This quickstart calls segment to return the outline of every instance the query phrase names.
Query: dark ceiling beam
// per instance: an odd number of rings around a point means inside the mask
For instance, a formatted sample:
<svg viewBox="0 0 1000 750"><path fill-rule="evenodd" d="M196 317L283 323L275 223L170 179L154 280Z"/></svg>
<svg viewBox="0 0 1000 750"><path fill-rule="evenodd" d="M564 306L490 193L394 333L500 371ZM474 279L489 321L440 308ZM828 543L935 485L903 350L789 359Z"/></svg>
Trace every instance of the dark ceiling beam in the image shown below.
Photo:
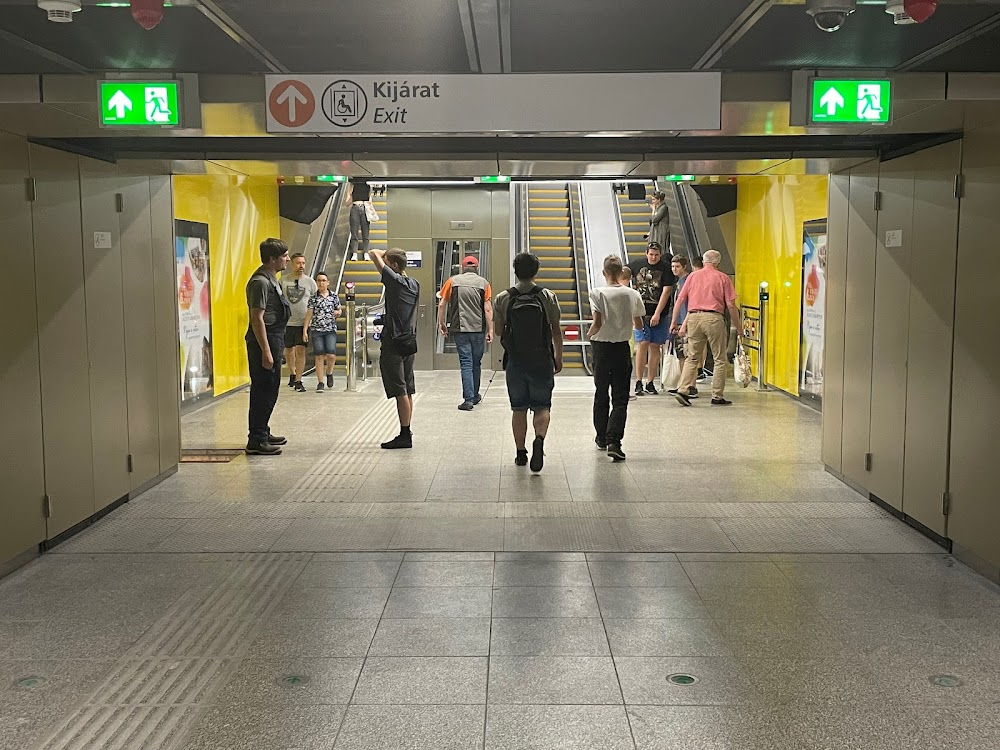
<svg viewBox="0 0 1000 750"><path fill-rule="evenodd" d="M510 49L509 36L509 0L457 0L471 70L475 72L496 74L510 71L509 60Z"/></svg>
<svg viewBox="0 0 1000 750"><path fill-rule="evenodd" d="M89 69L79 63L64 56L19 37L5 30L0 29L0 41L8 43L23 50L44 58L65 68L69 71L77 73L90 73Z"/></svg>
<svg viewBox="0 0 1000 750"><path fill-rule="evenodd" d="M978 37L991 32L1000 27L1000 13L988 18L945 41L917 55L898 66L895 70L902 71L912 70L937 57L960 47ZM933 18L927 22L933 23Z"/></svg>
<svg viewBox="0 0 1000 750"><path fill-rule="evenodd" d="M776 4L775 0L751 0L745 9L719 37L693 66L693 70L703 70L713 68L729 50L738 43L769 10Z"/></svg>
<svg viewBox="0 0 1000 750"><path fill-rule="evenodd" d="M273 73L290 73L289 69L283 65L262 45L258 42L233 19L227 14L212 0L198 0L198 9L222 31L251 55L266 66Z"/></svg>

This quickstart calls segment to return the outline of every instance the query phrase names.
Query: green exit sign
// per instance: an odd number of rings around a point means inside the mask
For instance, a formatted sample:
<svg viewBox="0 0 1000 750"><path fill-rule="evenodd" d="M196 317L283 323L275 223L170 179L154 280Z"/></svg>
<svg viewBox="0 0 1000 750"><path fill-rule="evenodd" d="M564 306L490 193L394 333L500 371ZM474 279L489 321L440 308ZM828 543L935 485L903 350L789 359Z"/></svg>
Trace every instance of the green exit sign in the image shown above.
<svg viewBox="0 0 1000 750"><path fill-rule="evenodd" d="M691 182L695 181L695 175L665 175L662 179L667 182Z"/></svg>
<svg viewBox="0 0 1000 750"><path fill-rule="evenodd" d="M175 127L180 125L179 95L179 81L145 82L120 81L100 81L101 125L112 127Z"/></svg>
<svg viewBox="0 0 1000 750"><path fill-rule="evenodd" d="M488 176L483 176L476 178L476 182L483 183L491 183L495 184L500 183L508 183L512 180L510 176L500 175L492 175Z"/></svg>
<svg viewBox="0 0 1000 750"><path fill-rule="evenodd" d="M810 122L816 124L834 123L839 124L885 124L891 121L891 82L887 80L845 80L815 79L811 81L810 102Z"/></svg>
<svg viewBox="0 0 1000 750"><path fill-rule="evenodd" d="M340 183L347 182L348 177L341 175L320 175L315 177L316 181L321 182L333 182Z"/></svg>

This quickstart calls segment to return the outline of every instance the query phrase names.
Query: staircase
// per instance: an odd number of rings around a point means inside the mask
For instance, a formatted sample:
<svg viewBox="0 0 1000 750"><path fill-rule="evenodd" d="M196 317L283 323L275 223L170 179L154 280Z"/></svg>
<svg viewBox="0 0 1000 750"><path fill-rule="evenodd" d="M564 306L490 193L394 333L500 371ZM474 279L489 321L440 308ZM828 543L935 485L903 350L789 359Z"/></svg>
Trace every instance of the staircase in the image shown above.
<svg viewBox="0 0 1000 750"><path fill-rule="evenodd" d="M367 257L362 260L350 260L346 261L338 294L345 311L338 320L337 369L341 373L345 372L346 362L347 333L346 302L346 282L355 282L355 301L357 306L364 305L372 306L381 302L383 294L383 286L372 262ZM379 221L370 225L370 249L387 250L387 239L388 235L387 222L388 216L386 195L375 196L373 190L372 203L379 216Z"/></svg>
<svg viewBox="0 0 1000 750"><path fill-rule="evenodd" d="M578 291L575 278L570 219L570 204L567 184L548 185L528 187L528 229L530 250L539 258L540 266L537 283L555 293L558 299L563 320L579 320ZM564 370L584 370L580 347L565 347L564 352Z"/></svg>

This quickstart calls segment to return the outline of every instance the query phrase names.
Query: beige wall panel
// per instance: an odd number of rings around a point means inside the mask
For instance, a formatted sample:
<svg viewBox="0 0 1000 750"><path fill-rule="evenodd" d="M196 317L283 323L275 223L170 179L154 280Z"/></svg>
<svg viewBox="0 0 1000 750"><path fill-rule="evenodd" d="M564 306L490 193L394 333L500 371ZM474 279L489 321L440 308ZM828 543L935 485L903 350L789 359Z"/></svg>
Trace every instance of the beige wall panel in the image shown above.
<svg viewBox="0 0 1000 750"><path fill-rule="evenodd" d="M947 488L947 453L944 446L949 427L954 309L955 268L957 260L958 205L954 190L954 180L961 167L961 142L957 141L913 155L910 160L915 170L913 225L910 246L912 260L910 267L909 331L903 499L903 511L938 534L945 535L945 517L942 512L942 497Z"/></svg>
<svg viewBox="0 0 1000 750"><path fill-rule="evenodd" d="M34 235L46 488L52 502L52 514L47 523L47 537L52 538L95 513L89 371L78 162L78 157L33 144L30 148L31 172L36 181L36 201L31 205Z"/></svg>
<svg viewBox="0 0 1000 750"><path fill-rule="evenodd" d="M492 239L490 264L491 268L491 285L494 298L502 291L509 287L512 260L510 241L507 237ZM488 366L495 370L502 370L502 364L503 348L498 338L494 338L493 343L488 346ZM495 214L494 229L498 226Z"/></svg>
<svg viewBox="0 0 1000 750"><path fill-rule="evenodd" d="M1000 128L988 128L966 135L963 153L963 171L966 181L965 195L961 203L955 313L955 383L952 412L950 486L952 505L948 523L948 537L995 566L1000 566L1000 504L997 500L996 466L1000 455L1000 349L997 345L996 325L998 290L996 264L996 251L1000 228Z"/></svg>
<svg viewBox="0 0 1000 750"><path fill-rule="evenodd" d="M388 215L388 238L431 238L431 190L422 188L395 188L390 186L386 192ZM417 249L407 247L403 249ZM393 246L391 241L389 247Z"/></svg>
<svg viewBox="0 0 1000 750"><path fill-rule="evenodd" d="M845 327L850 177L846 175L833 175L830 180L828 222L828 245L826 273L826 292L823 396L822 412L823 416L822 459L827 466L838 472L842 471L842 448Z"/></svg>
<svg viewBox="0 0 1000 750"><path fill-rule="evenodd" d="M432 239L485 239L493 236L492 210L492 198L489 190L481 189L460 188L432 190ZM472 229L451 229L450 222L460 220L473 222Z"/></svg>
<svg viewBox="0 0 1000 750"><path fill-rule="evenodd" d="M178 346L179 341L172 194L169 177L157 176L149 178L152 236L153 286L157 367L157 392L159 435L159 469L161 473L176 467L180 459L180 411Z"/></svg>
<svg viewBox="0 0 1000 750"><path fill-rule="evenodd" d="M493 237L509 239L510 233L510 198L511 194L509 189L506 188L502 189L496 189L491 192L492 204Z"/></svg>
<svg viewBox="0 0 1000 750"><path fill-rule="evenodd" d="M45 493L42 432L42 416L35 290L35 263L33 249L31 207L26 198L25 181L29 173L27 141L0 132L0 235L10 250L5 255L5 273L17 283L8 284L5 293L4 325L0 327L0 394L2 401L3 426L0 430L0 451L5 458L0 465L0 564L32 548L45 538L45 522L42 511L42 500Z"/></svg>
<svg viewBox="0 0 1000 750"><path fill-rule="evenodd" d="M874 304L876 212L874 208L874 195L878 185L878 164L870 164L858 168L851 173L850 204L848 226L847 293L845 324L844 388L842 462L842 473L861 488L868 488L870 476L865 469L865 455L868 451L871 416L872 326Z"/></svg>
<svg viewBox="0 0 1000 750"><path fill-rule="evenodd" d="M127 456L129 451L125 364L123 279L119 226L115 197L118 187L118 175L116 165L84 158L80 158L80 178L88 347L90 366L90 399L91 403L95 507L99 510L128 494L130 487ZM110 249L95 248L95 232L110 233Z"/></svg>
<svg viewBox="0 0 1000 750"><path fill-rule="evenodd" d="M899 511L902 507L903 462L906 406L906 366L909 326L910 269L912 248L913 186L913 162L909 156L881 164L879 186L882 196L876 239L875 290L872 355L870 452L873 456L869 491ZM888 231L902 231L901 247L887 247Z"/></svg>
<svg viewBox="0 0 1000 750"><path fill-rule="evenodd" d="M120 216L122 257L122 266L125 279L125 328L129 447L133 457L132 488L138 488L160 474L159 413L155 306L153 284L154 276L149 181L147 177L122 177L119 189L123 196L123 210Z"/></svg>

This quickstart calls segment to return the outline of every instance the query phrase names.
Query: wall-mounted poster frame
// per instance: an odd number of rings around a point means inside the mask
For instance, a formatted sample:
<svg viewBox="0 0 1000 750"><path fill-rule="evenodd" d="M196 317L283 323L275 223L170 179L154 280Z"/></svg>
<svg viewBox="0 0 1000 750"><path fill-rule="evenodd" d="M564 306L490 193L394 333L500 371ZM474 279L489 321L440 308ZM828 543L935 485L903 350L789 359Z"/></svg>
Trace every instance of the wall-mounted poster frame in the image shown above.
<svg viewBox="0 0 1000 750"><path fill-rule="evenodd" d="M823 363L825 332L825 302L828 235L827 218L803 222L802 267L802 300L799 393L802 400L813 403L817 408L821 408L823 396Z"/></svg>
<svg viewBox="0 0 1000 750"><path fill-rule="evenodd" d="M214 395L214 370L213 361L211 271L209 243L209 226L204 223L175 219L175 246L177 277L179 328L181 403L183 409Z"/></svg>

